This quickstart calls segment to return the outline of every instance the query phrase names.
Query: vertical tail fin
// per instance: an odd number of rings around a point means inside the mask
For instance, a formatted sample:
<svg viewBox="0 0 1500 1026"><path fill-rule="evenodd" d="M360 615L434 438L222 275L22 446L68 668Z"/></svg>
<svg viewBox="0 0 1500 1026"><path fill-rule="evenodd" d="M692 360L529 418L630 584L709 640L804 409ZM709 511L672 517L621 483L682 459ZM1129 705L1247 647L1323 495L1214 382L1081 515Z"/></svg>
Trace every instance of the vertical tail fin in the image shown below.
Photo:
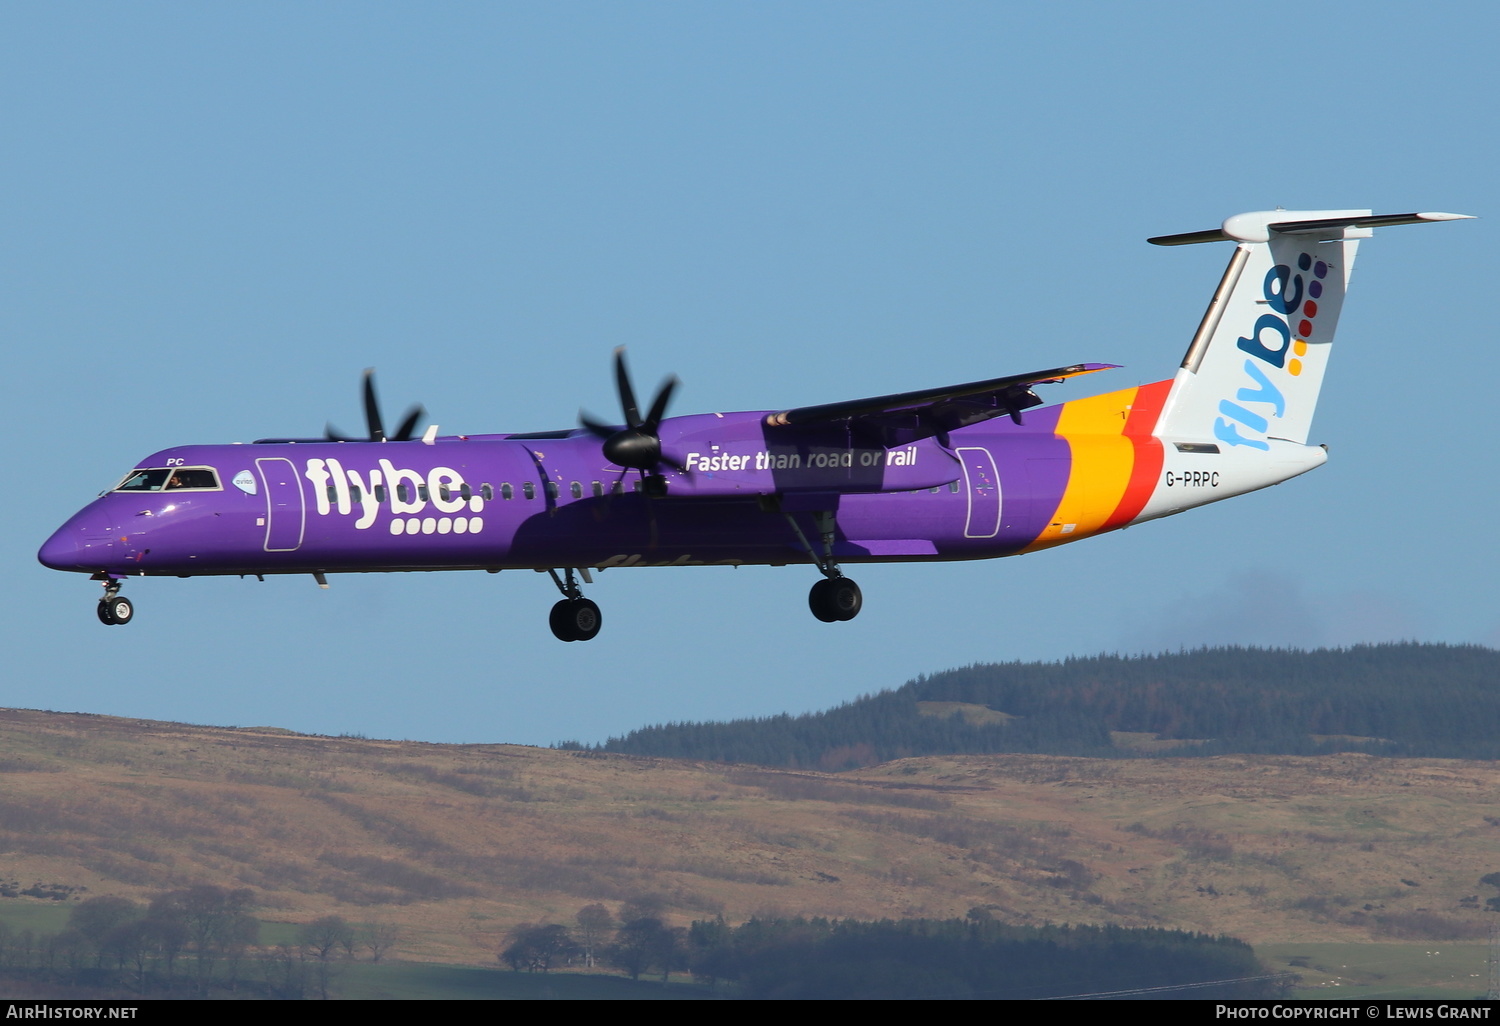
<svg viewBox="0 0 1500 1026"><path fill-rule="evenodd" d="M1226 220L1221 229L1149 239L1160 246L1235 240L1237 247L1171 387L1155 433L1164 438L1215 440L1226 445L1268 450L1270 438L1306 443L1359 240L1370 236L1374 227L1464 218L1468 215L1437 213L1374 215L1369 210L1275 211L1239 214Z"/></svg>

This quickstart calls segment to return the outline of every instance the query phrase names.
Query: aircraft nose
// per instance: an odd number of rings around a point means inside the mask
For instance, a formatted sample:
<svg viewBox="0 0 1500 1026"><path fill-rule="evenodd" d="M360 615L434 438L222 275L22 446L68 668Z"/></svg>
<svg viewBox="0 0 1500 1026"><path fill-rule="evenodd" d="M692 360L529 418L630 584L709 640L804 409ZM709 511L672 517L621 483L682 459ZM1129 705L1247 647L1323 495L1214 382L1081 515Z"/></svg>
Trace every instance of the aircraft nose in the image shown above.
<svg viewBox="0 0 1500 1026"><path fill-rule="evenodd" d="M105 532L97 530L92 531L74 521L70 521L48 538L39 551L38 558L41 563L49 568L61 570L96 570L102 568L109 546Z"/></svg>

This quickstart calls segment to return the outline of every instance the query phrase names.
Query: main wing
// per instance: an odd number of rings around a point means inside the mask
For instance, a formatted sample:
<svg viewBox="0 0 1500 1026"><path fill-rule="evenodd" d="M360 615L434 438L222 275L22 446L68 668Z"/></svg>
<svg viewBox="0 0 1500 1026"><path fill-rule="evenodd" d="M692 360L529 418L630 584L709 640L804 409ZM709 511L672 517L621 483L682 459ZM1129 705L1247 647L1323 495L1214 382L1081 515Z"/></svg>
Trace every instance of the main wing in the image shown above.
<svg viewBox="0 0 1500 1026"><path fill-rule="evenodd" d="M798 427L847 425L851 431L879 439L885 446L896 446L1008 414L1017 424L1022 423L1022 411L1043 403L1032 389L1035 385L1056 383L1080 375L1117 367L1111 364L1087 363L1038 372L844 402L801 407L770 414L764 419L767 427Z"/></svg>

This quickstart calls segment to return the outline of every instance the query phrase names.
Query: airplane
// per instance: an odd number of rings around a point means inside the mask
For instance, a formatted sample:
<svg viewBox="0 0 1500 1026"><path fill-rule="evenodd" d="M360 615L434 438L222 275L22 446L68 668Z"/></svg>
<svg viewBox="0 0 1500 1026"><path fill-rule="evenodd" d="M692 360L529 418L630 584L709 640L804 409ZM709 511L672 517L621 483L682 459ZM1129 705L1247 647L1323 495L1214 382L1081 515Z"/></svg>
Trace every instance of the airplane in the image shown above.
<svg viewBox="0 0 1500 1026"><path fill-rule="evenodd" d="M96 616L107 626L131 623L135 604L120 591L128 577L310 574L322 588L334 573L529 569L549 574L562 596L549 612L550 631L565 642L592 640L603 624L599 607L581 591L596 571L629 566L808 565L820 574L807 599L814 617L828 623L852 620L862 609L862 592L843 567L863 563L982 559L1035 552L1274 485L1323 465L1327 447L1308 444L1311 422L1359 242L1379 227L1469 218L1447 213L1374 214L1371 210L1277 210L1237 214L1211 230L1150 238L1156 246L1233 242L1230 262L1173 378L1046 407L1034 390L1115 367L1090 362L945 387L783 410L665 416L678 380L667 378L642 415L620 348L613 366L624 423L604 423L582 414L578 428L533 433L438 435L436 425L417 435L421 406L386 434L369 370L363 382L367 435L345 438L329 426L324 437L173 447L152 454L58 529L38 552L42 564L103 583Z"/></svg>

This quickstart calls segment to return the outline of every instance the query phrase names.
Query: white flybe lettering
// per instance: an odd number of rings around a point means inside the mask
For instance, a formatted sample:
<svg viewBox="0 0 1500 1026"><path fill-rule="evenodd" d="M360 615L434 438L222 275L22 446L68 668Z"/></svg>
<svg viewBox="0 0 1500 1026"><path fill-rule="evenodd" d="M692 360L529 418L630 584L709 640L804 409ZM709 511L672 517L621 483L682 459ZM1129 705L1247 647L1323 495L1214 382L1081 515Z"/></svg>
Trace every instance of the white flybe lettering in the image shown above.
<svg viewBox="0 0 1500 1026"><path fill-rule="evenodd" d="M459 472L449 467L435 467L425 473L397 467L387 458L378 459L379 467L363 471L345 468L337 458L307 460L304 476L313 488L315 512L321 516L359 514L354 526L360 530L370 529L376 523L383 504L388 502L390 510L398 518L392 521L391 534L474 533L483 528L479 516L450 518L452 514L467 512L477 514L484 509L484 499L476 493L464 498L465 480ZM451 515L437 518L414 519L431 505L438 513Z"/></svg>
<svg viewBox="0 0 1500 1026"><path fill-rule="evenodd" d="M689 452L683 467L687 470L707 473L720 472L783 470L797 470L807 468L840 468L888 466L911 466L916 464L918 452L916 445L909 445L898 449L886 450L849 450L814 452L806 454L769 452L762 450L745 454L723 453L704 454L697 452Z"/></svg>
<svg viewBox="0 0 1500 1026"><path fill-rule="evenodd" d="M726 453L713 454L706 456L697 452L690 452L685 463L685 468L690 471L696 470L700 472L733 471L743 471L752 457L747 454L738 455Z"/></svg>

